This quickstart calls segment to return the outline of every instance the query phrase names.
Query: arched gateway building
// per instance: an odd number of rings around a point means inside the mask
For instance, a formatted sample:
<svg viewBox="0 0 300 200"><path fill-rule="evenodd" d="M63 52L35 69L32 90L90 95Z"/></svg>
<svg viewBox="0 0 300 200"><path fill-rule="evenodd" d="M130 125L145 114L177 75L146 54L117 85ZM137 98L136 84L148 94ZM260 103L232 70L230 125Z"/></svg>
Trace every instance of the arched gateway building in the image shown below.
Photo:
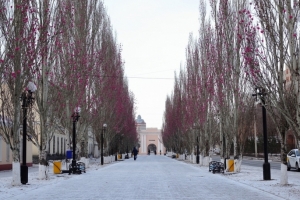
<svg viewBox="0 0 300 200"><path fill-rule="evenodd" d="M157 128L146 128L146 124L144 120L142 119L140 115L137 116L136 123L137 131L139 135L139 142L140 146L139 150L139 154L144 155L148 154L148 150L151 152L155 152L156 150L157 155L159 155L161 151L161 155L164 155L165 151L165 147L164 147L161 135L161 130Z"/></svg>

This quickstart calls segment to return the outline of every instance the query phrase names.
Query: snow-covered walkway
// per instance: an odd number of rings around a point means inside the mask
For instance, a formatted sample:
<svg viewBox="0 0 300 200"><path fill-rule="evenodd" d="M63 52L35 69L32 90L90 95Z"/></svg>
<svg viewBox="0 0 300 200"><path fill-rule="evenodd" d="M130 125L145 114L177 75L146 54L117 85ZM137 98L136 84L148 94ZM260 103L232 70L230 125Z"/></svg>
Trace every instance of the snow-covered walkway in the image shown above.
<svg viewBox="0 0 300 200"><path fill-rule="evenodd" d="M285 193L272 194L263 188L256 187L251 184L251 174L251 170L244 169L245 172L234 175L229 175L213 174L209 172L207 167L200 167L197 165L175 160L165 156L154 155L148 156L138 156L136 162L132 159L120 161L102 166L97 163L88 168L86 173L79 175L71 175L65 174L55 175L51 174L51 180L43 181L37 180L37 172L30 173L28 185L23 185L15 187L10 186L11 178L5 177L0 179L0 200L13 199L47 199L51 200L56 199L128 199L196 199L244 199L242 200L253 199L257 200L278 199L296 199L298 195L288 197ZM250 180L249 185L245 180ZM262 182L269 183L259 180L254 180ZM297 186L294 189L299 190Z"/></svg>

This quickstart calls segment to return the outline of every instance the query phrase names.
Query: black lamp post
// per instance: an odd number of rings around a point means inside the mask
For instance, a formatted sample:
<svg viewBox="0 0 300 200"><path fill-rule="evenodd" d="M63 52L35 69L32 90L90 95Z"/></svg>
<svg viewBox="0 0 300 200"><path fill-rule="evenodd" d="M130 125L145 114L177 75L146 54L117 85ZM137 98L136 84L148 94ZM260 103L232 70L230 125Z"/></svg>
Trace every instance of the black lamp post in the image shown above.
<svg viewBox="0 0 300 200"><path fill-rule="evenodd" d="M196 159L196 163L199 164L199 138L197 134L197 142L196 140L197 144L197 152Z"/></svg>
<svg viewBox="0 0 300 200"><path fill-rule="evenodd" d="M118 159L118 148L119 144L118 146L119 138L119 134L118 136L119 131L117 131L115 139L116 143L116 148L115 161L119 160Z"/></svg>
<svg viewBox="0 0 300 200"><path fill-rule="evenodd" d="M264 98L266 94L264 88L256 88L256 93L251 96L259 96L260 99L262 104L262 108L263 126L263 131L264 149L264 156L263 173L263 179L266 180L271 180L270 165L269 161L268 163L268 159L267 140L267 130L266 113L265 102L265 98Z"/></svg>
<svg viewBox="0 0 300 200"><path fill-rule="evenodd" d="M27 134L27 108L31 106L32 106L33 100L33 92L35 92L37 88L33 82L29 82L27 86L27 90L24 90L21 96L23 113L23 136L22 157L21 174L21 182L22 184L26 184L28 181L28 167L26 163L26 152L27 148L26 144L27 144L26 138Z"/></svg>
<svg viewBox="0 0 300 200"><path fill-rule="evenodd" d="M73 153L72 166L72 170L73 174L76 173L77 168L76 165L76 123L79 119L80 115L79 114L80 110L79 106L78 109L77 107L71 117L73 118L73 139L72 143L73 149ZM71 172L72 171L68 172L71 173Z"/></svg>
<svg viewBox="0 0 300 200"><path fill-rule="evenodd" d="M128 150L128 140L127 143L127 159L129 159Z"/></svg>
<svg viewBox="0 0 300 200"><path fill-rule="evenodd" d="M101 165L105 164L104 163L103 157L104 145L104 133L106 129L107 125L108 124L103 124L101 135Z"/></svg>
<svg viewBox="0 0 300 200"><path fill-rule="evenodd" d="M196 153L196 163L199 164L199 138L197 133L196 142L197 146ZM196 124L194 124L193 129L201 129L197 127Z"/></svg>

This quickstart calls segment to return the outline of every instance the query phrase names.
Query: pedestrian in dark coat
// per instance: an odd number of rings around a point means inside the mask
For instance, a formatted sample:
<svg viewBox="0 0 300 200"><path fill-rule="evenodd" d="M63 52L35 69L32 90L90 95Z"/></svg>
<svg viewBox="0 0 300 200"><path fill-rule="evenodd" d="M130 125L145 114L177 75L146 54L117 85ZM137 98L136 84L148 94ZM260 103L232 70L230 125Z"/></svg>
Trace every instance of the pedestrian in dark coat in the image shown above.
<svg viewBox="0 0 300 200"><path fill-rule="evenodd" d="M136 160L138 152L138 151L135 146L132 151L132 153L134 156L134 160Z"/></svg>

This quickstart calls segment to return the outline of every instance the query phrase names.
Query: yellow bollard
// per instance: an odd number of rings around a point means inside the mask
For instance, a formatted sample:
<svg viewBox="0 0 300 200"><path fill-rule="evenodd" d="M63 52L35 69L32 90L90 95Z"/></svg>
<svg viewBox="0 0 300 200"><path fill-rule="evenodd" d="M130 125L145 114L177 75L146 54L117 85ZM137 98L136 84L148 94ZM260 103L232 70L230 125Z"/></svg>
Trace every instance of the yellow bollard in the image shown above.
<svg viewBox="0 0 300 200"><path fill-rule="evenodd" d="M229 159L228 161L228 165L227 169L228 167L228 172L233 172L234 170L234 160L233 159Z"/></svg>
<svg viewBox="0 0 300 200"><path fill-rule="evenodd" d="M61 172L61 161L53 161L53 173L56 174L60 174Z"/></svg>

